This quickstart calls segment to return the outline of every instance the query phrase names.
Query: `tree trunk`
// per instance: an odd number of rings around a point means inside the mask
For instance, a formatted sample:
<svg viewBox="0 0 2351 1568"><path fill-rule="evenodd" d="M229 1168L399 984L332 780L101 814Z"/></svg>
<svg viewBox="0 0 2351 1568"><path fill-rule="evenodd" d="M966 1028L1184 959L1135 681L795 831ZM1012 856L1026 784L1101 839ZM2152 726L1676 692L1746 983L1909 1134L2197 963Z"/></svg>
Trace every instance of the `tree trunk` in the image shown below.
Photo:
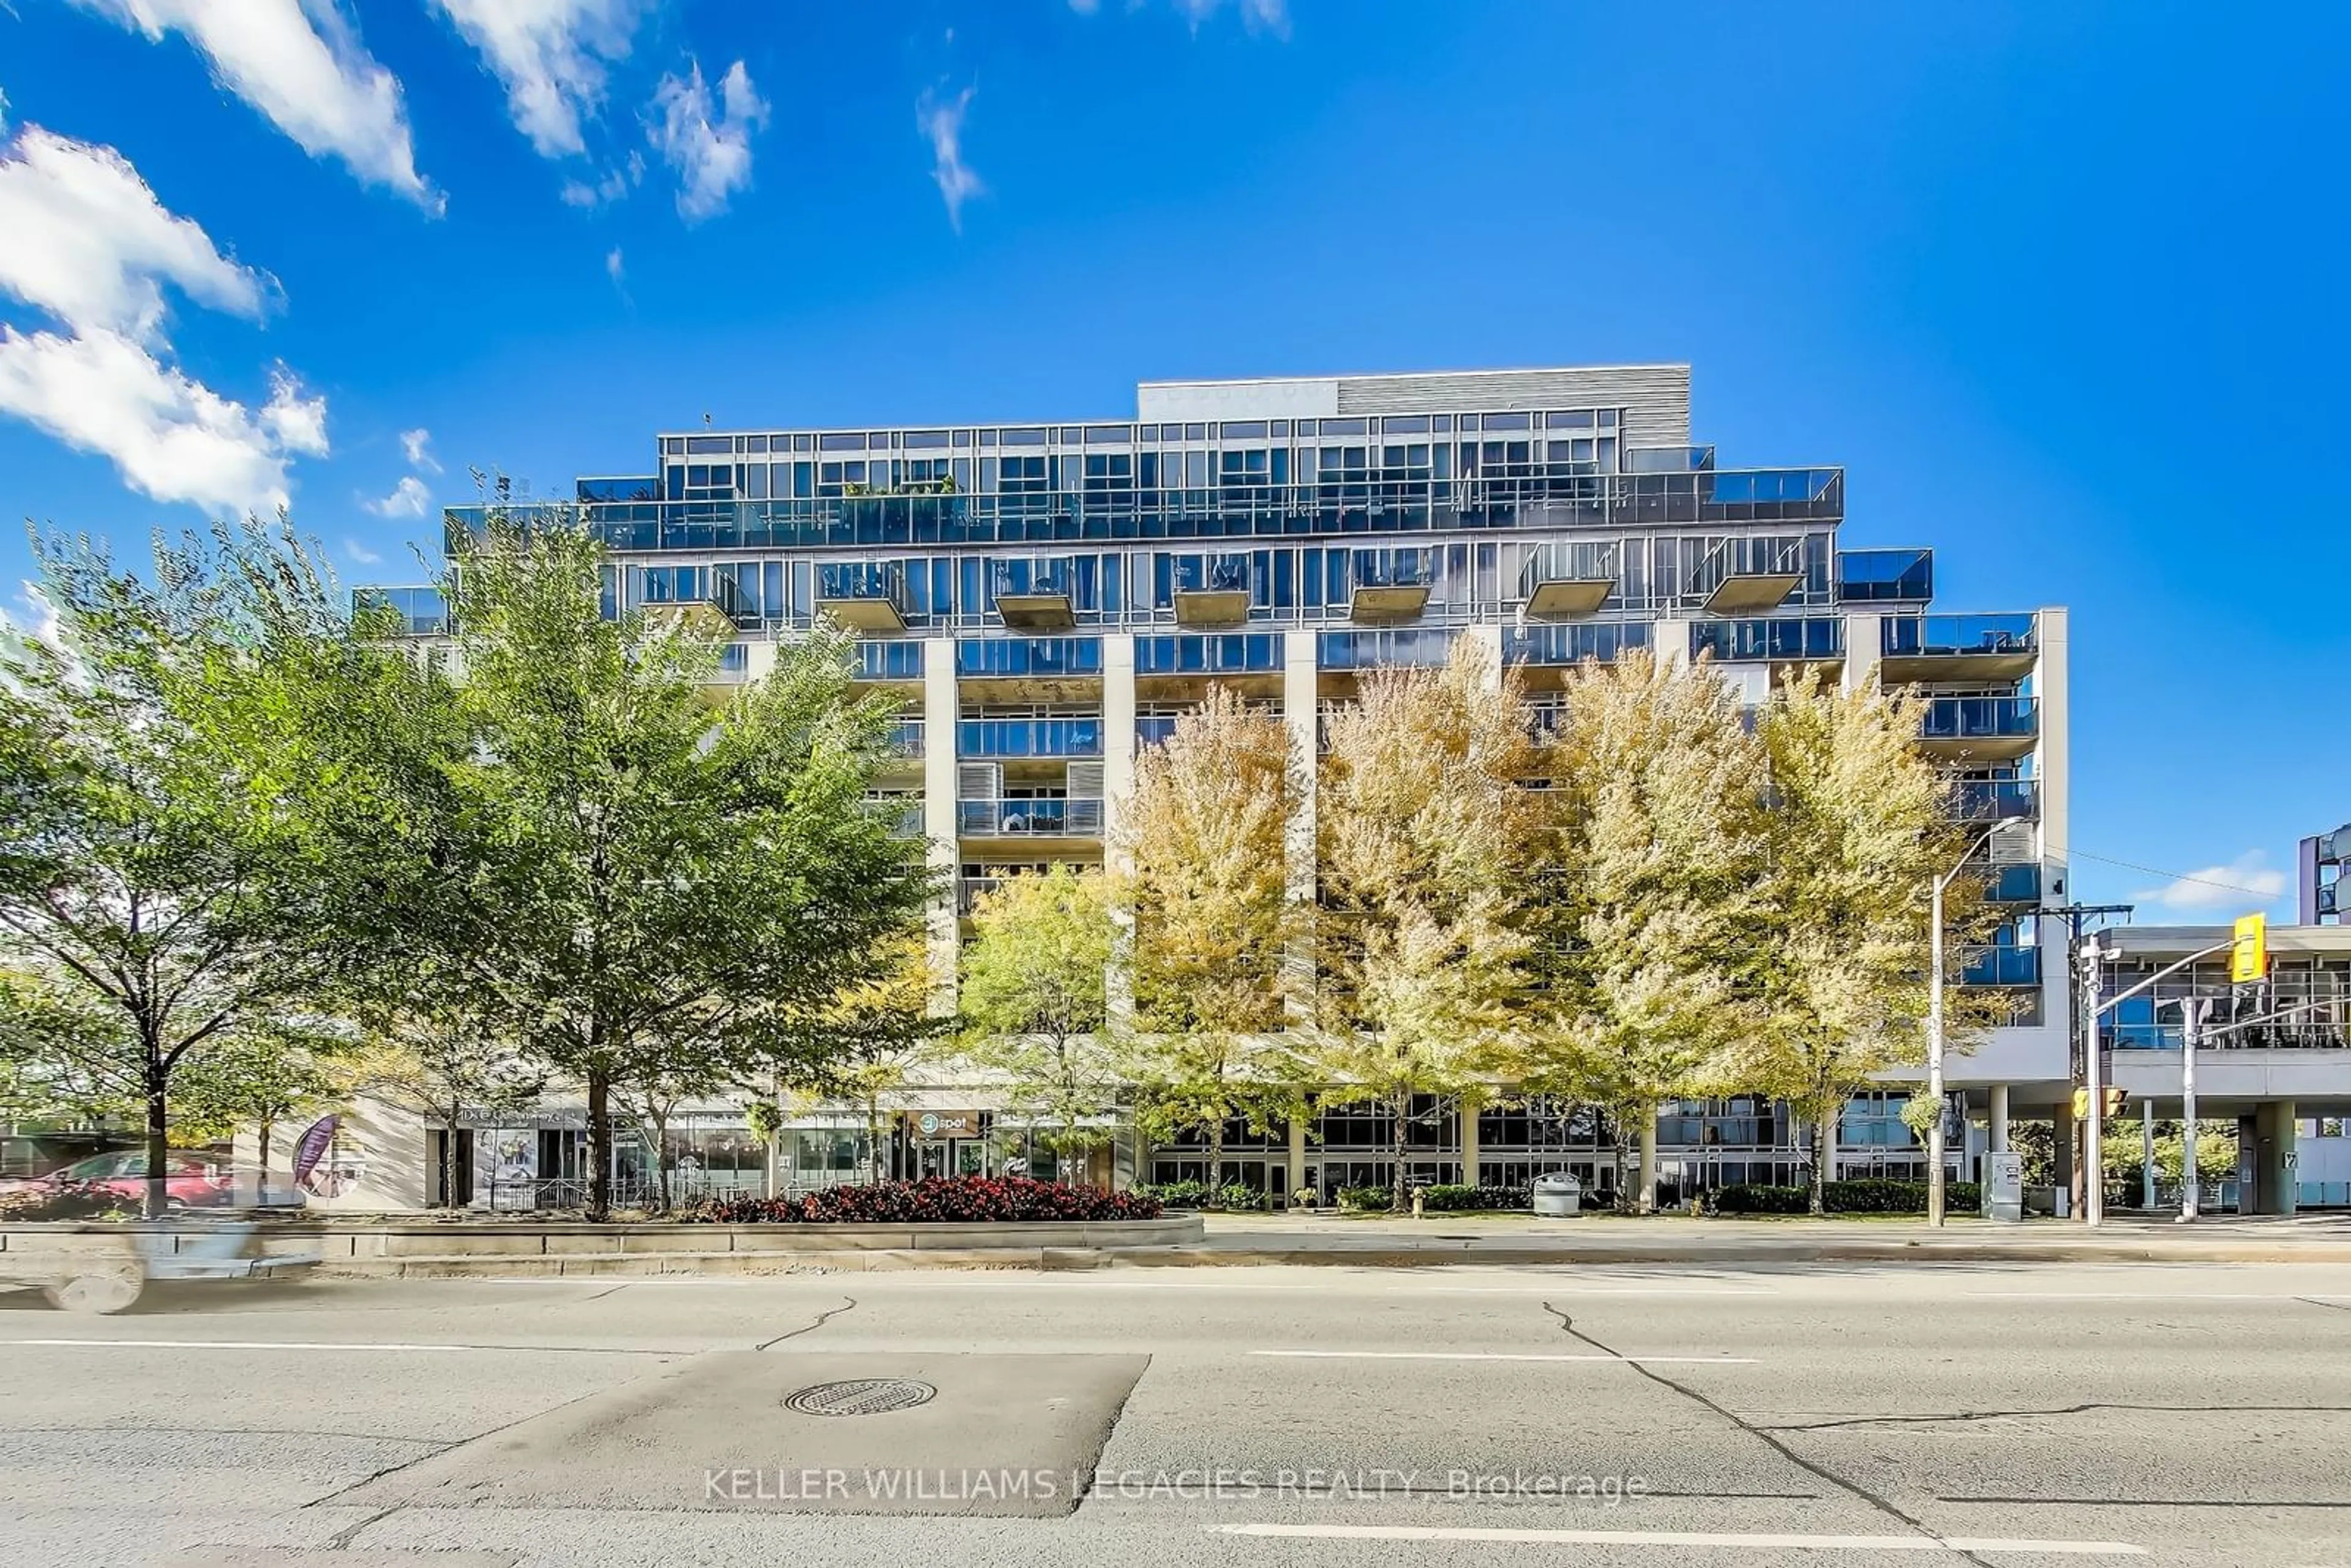
<svg viewBox="0 0 2351 1568"><path fill-rule="evenodd" d="M1812 1135L1813 1155L1808 1209L1809 1214L1819 1216L1825 1214L1825 1188L1831 1150L1834 1134L1835 1102L1826 1095L1816 1097L1813 1106Z"/></svg>
<svg viewBox="0 0 2351 1568"><path fill-rule="evenodd" d="M168 1159L168 1080L158 1057L151 1048L147 1075L144 1196L142 1208L145 1218L157 1219L163 1218L168 1208L166 1187Z"/></svg>
<svg viewBox="0 0 2351 1568"><path fill-rule="evenodd" d="M1208 1206L1217 1209L1223 1207L1221 1197L1222 1185L1221 1170L1225 1127L1224 1119L1220 1115L1212 1124L1208 1145Z"/></svg>
<svg viewBox="0 0 2351 1568"><path fill-rule="evenodd" d="M1636 1212L1636 1205L1628 1173L1628 1151L1626 1129L1630 1120L1622 1114L1620 1107L1610 1107L1608 1113L1612 1125L1615 1186L1615 1207L1620 1213Z"/></svg>
<svg viewBox="0 0 2351 1568"><path fill-rule="evenodd" d="M461 1207L458 1197L458 1157L459 1135L454 1113L445 1125L442 1148L442 1182L441 1207L453 1209Z"/></svg>
<svg viewBox="0 0 2351 1568"><path fill-rule="evenodd" d="M867 1185L877 1185L885 1178L882 1168L878 1104L878 1095L870 1095L867 1103L867 1139L864 1176Z"/></svg>
<svg viewBox="0 0 2351 1568"><path fill-rule="evenodd" d="M257 1135L258 1170L256 1191L265 1202L269 1189L269 1159L272 1139L273 1119L266 1114L257 1123Z"/></svg>
<svg viewBox="0 0 2351 1568"><path fill-rule="evenodd" d="M586 1073L588 1154L590 1163L588 1215L591 1220L601 1221L609 1218L611 1196L610 1175L611 1119L609 1103L610 1073L601 1067L590 1067Z"/></svg>
<svg viewBox="0 0 2351 1568"><path fill-rule="evenodd" d="M665 1215L674 1209L671 1162L666 1141L666 1115L655 1115L651 1119L653 1136L657 1183L657 1194L661 1210Z"/></svg>
<svg viewBox="0 0 2351 1568"><path fill-rule="evenodd" d="M1405 1178L1405 1158L1407 1144L1407 1127L1411 1096L1408 1091L1396 1096L1393 1103L1394 1114L1392 1152L1391 1214L1401 1214L1409 1208Z"/></svg>

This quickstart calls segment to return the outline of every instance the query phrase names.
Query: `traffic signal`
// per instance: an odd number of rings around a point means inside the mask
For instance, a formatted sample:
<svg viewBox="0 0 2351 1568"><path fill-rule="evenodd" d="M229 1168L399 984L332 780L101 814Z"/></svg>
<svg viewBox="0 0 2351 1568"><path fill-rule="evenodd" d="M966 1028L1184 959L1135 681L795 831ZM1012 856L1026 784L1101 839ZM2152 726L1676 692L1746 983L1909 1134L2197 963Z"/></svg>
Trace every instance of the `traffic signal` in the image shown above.
<svg viewBox="0 0 2351 1568"><path fill-rule="evenodd" d="M2264 915L2256 914L2239 918L2234 924L2230 960L2231 984L2244 984L2262 979L2268 974L2268 956L2266 946L2266 920Z"/></svg>
<svg viewBox="0 0 2351 1568"><path fill-rule="evenodd" d="M2086 1119L2090 1110L2090 1094L2088 1089L2076 1087L2072 1093L2072 1111L2074 1118L2077 1121Z"/></svg>
<svg viewBox="0 0 2351 1568"><path fill-rule="evenodd" d="M2127 1098L2125 1089L2114 1086L2102 1087L2103 1114L2108 1118L2121 1117L2127 1106Z"/></svg>

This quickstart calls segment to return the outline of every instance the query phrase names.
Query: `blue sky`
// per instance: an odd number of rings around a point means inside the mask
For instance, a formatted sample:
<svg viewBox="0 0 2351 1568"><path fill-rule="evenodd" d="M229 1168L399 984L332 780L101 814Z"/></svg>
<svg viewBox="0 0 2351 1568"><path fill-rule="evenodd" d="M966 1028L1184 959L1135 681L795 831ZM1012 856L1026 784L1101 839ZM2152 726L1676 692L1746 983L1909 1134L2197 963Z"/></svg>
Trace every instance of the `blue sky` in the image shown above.
<svg viewBox="0 0 2351 1568"><path fill-rule="evenodd" d="M659 427L1124 414L1139 379L1662 359L1695 364L1697 431L1730 462L1847 465L1850 544L1934 544L1945 608L2073 607L2075 894L2140 901L2140 920L2211 918L2270 899L2288 907L2294 840L2351 817L2339 691L2351 650L2345 506L2325 475L2351 422L2341 268L2350 10L2328 5L2240 14L2162 3L1624 6L1342 0L931 0L831 5L714 0L0 0L0 498L13 513L126 540L281 495L356 580L412 580L431 507L468 495L474 464L559 489L578 473L640 470ZM22 539L0 530L0 604L26 572Z"/></svg>

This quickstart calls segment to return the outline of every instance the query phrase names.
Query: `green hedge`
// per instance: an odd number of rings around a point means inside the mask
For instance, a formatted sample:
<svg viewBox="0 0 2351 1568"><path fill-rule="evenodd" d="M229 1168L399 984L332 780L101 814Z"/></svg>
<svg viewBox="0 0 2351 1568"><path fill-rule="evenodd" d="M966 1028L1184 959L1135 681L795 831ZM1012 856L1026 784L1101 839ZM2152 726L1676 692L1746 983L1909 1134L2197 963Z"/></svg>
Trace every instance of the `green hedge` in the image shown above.
<svg viewBox="0 0 2351 1568"><path fill-rule="evenodd" d="M1423 1188L1424 1212L1456 1212L1487 1210L1531 1210L1531 1188L1528 1186L1438 1184Z"/></svg>
<svg viewBox="0 0 2351 1568"><path fill-rule="evenodd" d="M1828 1213L1924 1213L1928 1207L1928 1183L1883 1178L1855 1178L1824 1184L1824 1207ZM1724 1187L1713 1195L1713 1207L1719 1213L1802 1214L1809 1211L1808 1187L1744 1185ZM1953 1182L1947 1184L1947 1209L1954 1213L1972 1212L1980 1207L1980 1186L1973 1182Z"/></svg>
<svg viewBox="0 0 2351 1568"><path fill-rule="evenodd" d="M1364 1212L1390 1210L1393 1201L1393 1190L1388 1186L1343 1187L1337 1194L1339 1206L1343 1209Z"/></svg>
<svg viewBox="0 0 2351 1568"><path fill-rule="evenodd" d="M1167 1184L1137 1186L1134 1191L1157 1199L1164 1207L1171 1208L1200 1209L1214 1207L1235 1211L1264 1211L1271 1206L1270 1195L1237 1182L1214 1190L1200 1181L1180 1181Z"/></svg>

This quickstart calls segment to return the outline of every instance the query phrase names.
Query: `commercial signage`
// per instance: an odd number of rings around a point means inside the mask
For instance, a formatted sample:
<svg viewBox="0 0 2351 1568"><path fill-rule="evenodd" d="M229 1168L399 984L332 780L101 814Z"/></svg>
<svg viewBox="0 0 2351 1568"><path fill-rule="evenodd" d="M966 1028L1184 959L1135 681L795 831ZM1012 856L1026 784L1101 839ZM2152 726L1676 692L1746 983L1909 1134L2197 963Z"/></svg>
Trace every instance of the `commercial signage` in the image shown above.
<svg viewBox="0 0 2351 1568"><path fill-rule="evenodd" d="M979 1121L980 1113L977 1111L926 1112L914 1114L914 1123L917 1135L926 1139L952 1139L973 1138L980 1136Z"/></svg>

